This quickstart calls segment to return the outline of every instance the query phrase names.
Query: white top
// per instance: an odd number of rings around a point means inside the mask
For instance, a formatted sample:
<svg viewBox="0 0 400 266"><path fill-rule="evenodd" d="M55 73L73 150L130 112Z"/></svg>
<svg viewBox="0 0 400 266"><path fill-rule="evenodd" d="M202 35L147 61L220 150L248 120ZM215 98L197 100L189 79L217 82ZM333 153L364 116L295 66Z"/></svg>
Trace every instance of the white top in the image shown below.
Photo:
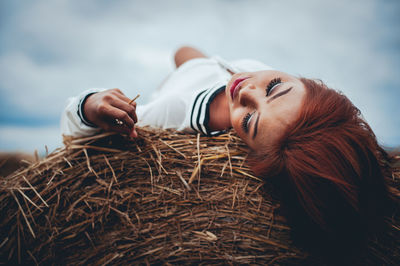
<svg viewBox="0 0 400 266"><path fill-rule="evenodd" d="M218 57L210 58L198 58L187 61L174 71L170 75L164 82L152 95L149 103L142 105L138 105L136 111L138 119L137 126L151 126L165 129L172 128L182 131L193 132L199 132L206 135L215 135L221 133L217 131L212 132L208 129L209 113L209 105L214 98L225 86L231 77L231 75L227 70L235 72L248 72L272 69L272 68L260 62L253 60L240 60L228 62ZM83 92L76 97L69 98L61 119L61 130L63 135L70 135L78 137L96 134L100 129L84 119L82 112L82 104L89 95L105 89L90 89Z"/></svg>

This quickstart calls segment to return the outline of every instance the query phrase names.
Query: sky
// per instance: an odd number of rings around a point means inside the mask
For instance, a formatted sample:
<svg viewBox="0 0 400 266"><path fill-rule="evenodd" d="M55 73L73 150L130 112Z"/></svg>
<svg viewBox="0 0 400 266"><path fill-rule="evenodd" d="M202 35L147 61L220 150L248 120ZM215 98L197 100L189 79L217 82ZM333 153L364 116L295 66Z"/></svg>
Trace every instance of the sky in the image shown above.
<svg viewBox="0 0 400 266"><path fill-rule="evenodd" d="M0 5L0 151L20 151L30 153L37 149L42 155L47 147L50 151L62 146L59 120L67 98L76 95L88 88L120 88L129 98L141 93L138 104L148 102L151 93L173 69L173 52L183 45L193 45L208 55L218 55L228 60L247 58L257 59L276 69L298 76L321 79L329 86L346 94L361 111L382 145L392 147L400 147L400 18L400 2L396 0L321 1L315 0L292 1L254 0L213 0L191 1L184 0L110 1L79 0L27 1L1 0Z"/></svg>

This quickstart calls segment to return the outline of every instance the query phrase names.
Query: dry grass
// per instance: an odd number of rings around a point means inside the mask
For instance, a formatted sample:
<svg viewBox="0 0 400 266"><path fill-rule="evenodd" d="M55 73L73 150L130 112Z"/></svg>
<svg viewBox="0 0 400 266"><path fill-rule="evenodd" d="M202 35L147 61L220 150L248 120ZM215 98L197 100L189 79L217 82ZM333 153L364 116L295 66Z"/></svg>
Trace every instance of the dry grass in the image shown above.
<svg viewBox="0 0 400 266"><path fill-rule="evenodd" d="M89 138L67 140L66 147L31 165L2 179L0 185L0 263L61 264L130 264L134 263L153 264L157 263L184 264L292 264L316 262L313 258L293 245L290 239L290 229L279 212L279 202L269 194L262 191L263 183L249 171L245 163L247 149L237 137L231 133L212 138L202 137L171 131L157 131L144 128L139 130L140 139L132 142L120 136L107 133ZM400 223L397 215L390 220L393 229L383 242L371 242L369 256L361 259L363 263L395 264L400 261L399 242ZM391 187L396 194L399 190L399 169L392 174Z"/></svg>

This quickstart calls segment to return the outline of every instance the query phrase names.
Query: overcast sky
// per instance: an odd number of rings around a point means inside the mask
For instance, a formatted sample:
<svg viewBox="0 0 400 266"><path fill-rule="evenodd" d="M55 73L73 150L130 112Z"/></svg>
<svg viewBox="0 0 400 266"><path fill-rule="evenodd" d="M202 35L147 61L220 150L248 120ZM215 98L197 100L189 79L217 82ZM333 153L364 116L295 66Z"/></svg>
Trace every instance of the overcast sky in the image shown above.
<svg viewBox="0 0 400 266"><path fill-rule="evenodd" d="M257 59L279 70L302 76L321 79L333 88L343 91L359 108L376 133L381 144L392 146L400 146L400 2L396 0L324 1L312 0L294 1L250 0L154 1L66 1L25 1L1 0L0 5L0 150L43 151L46 144L51 150L61 145L59 118L67 98L91 87L120 88L130 97L141 94L138 104L147 102L152 91L173 68L172 54L180 45L187 44L194 45L210 55L219 55L228 60L247 58Z"/></svg>

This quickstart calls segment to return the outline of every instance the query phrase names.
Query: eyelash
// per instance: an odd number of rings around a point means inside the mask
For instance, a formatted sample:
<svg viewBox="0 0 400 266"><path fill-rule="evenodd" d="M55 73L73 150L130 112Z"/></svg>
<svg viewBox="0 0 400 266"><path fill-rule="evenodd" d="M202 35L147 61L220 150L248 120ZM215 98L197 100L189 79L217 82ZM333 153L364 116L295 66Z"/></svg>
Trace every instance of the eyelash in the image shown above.
<svg viewBox="0 0 400 266"><path fill-rule="evenodd" d="M281 80L281 78L277 77L279 78L275 78L272 80L270 82L267 86L266 91L266 96L269 96L271 91L273 87L281 83L282 83Z"/></svg>
<svg viewBox="0 0 400 266"><path fill-rule="evenodd" d="M270 82L267 86L266 91L266 96L270 96L269 95L274 86L278 85L278 84L282 83L281 78L277 77L279 78L275 78L272 80ZM247 113L243 119L241 125L243 131L247 133L249 129L248 128L248 122L254 113L250 114L251 113Z"/></svg>
<svg viewBox="0 0 400 266"><path fill-rule="evenodd" d="M247 113L243 119L242 121L242 125L241 125L243 130L247 133L249 129L248 128L248 122L251 117L254 113L253 114Z"/></svg>

